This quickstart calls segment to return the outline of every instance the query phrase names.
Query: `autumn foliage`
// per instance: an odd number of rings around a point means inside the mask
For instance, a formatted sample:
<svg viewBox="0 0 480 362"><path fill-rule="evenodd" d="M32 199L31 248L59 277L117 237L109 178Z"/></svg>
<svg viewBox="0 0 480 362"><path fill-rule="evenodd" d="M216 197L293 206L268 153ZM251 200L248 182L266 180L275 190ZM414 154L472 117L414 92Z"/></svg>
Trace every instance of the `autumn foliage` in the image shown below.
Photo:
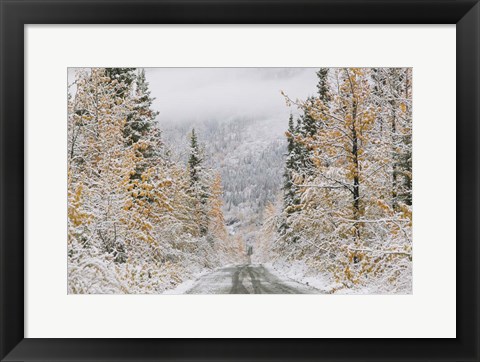
<svg viewBox="0 0 480 362"><path fill-rule="evenodd" d="M329 275L331 291L350 289L386 293L410 293L412 272L412 165L411 150L412 128L412 77L410 68L345 68L331 69L323 68L318 73L319 79L318 94L304 101L290 99L286 96L287 104L298 107L302 114L286 133L289 144L286 166L283 204L275 215L269 205L262 238L265 260L283 260L289 263L301 262L307 264L313 274ZM278 228L272 238L272 222Z"/></svg>
<svg viewBox="0 0 480 362"><path fill-rule="evenodd" d="M237 256L238 242L229 239L223 225L221 194L221 179L214 171L204 167L198 180L192 181L187 165L173 161L161 137L161 133L155 120L158 113L151 109L152 101L143 70L136 71L132 68L95 68L86 70L79 70L69 92L68 114L68 249L69 293L158 293L174 286L197 271L217 266ZM199 181L204 192L200 200L193 190ZM198 210L205 211L205 224L198 223Z"/></svg>

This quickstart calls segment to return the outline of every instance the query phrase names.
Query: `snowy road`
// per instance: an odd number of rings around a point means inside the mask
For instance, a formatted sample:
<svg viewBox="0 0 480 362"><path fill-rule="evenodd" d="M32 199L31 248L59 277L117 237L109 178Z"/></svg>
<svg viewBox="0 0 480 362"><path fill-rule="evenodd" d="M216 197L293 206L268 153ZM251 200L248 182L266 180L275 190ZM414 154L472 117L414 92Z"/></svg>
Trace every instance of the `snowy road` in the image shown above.
<svg viewBox="0 0 480 362"><path fill-rule="evenodd" d="M226 267L218 270L199 278L193 286L185 293L190 294L299 294L318 293L318 291L310 287L295 282L287 278L274 274L262 265L240 265L238 266Z"/></svg>

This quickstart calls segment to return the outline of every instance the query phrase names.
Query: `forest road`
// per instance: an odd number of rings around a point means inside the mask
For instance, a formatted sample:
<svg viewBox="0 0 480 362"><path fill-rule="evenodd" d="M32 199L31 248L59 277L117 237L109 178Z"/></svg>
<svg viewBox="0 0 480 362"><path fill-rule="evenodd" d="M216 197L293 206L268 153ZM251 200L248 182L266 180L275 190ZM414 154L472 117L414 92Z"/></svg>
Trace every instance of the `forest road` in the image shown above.
<svg viewBox="0 0 480 362"><path fill-rule="evenodd" d="M287 278L275 274L262 265L257 265L247 264L245 265L232 266L219 269L198 279L193 287L188 290L185 294L315 294L321 292L313 288L293 281Z"/></svg>

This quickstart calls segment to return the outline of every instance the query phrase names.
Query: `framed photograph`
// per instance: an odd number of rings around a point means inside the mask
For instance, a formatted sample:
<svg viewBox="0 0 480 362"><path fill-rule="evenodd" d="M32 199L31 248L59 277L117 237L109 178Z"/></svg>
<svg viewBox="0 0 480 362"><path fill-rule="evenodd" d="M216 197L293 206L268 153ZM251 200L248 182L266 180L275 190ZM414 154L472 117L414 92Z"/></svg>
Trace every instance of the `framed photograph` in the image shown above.
<svg viewBox="0 0 480 362"><path fill-rule="evenodd" d="M1 361L206 360L314 360L479 361L478 266L480 11L479 1L322 1L220 2L118 1L1 1L1 281Z"/></svg>

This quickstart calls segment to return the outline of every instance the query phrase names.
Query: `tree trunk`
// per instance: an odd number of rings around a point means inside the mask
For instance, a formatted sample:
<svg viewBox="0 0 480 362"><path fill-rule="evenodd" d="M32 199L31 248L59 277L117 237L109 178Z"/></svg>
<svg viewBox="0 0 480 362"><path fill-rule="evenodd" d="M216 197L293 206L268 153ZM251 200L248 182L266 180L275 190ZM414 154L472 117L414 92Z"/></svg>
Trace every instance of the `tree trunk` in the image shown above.
<svg viewBox="0 0 480 362"><path fill-rule="evenodd" d="M360 231L358 221L360 217L360 193L359 170L358 147L358 136L356 127L357 107L357 102L353 96L352 126L352 153L354 166L353 187L353 216L355 221L354 225L355 229L355 238L358 239L360 238ZM352 88L352 97L353 95L353 86Z"/></svg>

